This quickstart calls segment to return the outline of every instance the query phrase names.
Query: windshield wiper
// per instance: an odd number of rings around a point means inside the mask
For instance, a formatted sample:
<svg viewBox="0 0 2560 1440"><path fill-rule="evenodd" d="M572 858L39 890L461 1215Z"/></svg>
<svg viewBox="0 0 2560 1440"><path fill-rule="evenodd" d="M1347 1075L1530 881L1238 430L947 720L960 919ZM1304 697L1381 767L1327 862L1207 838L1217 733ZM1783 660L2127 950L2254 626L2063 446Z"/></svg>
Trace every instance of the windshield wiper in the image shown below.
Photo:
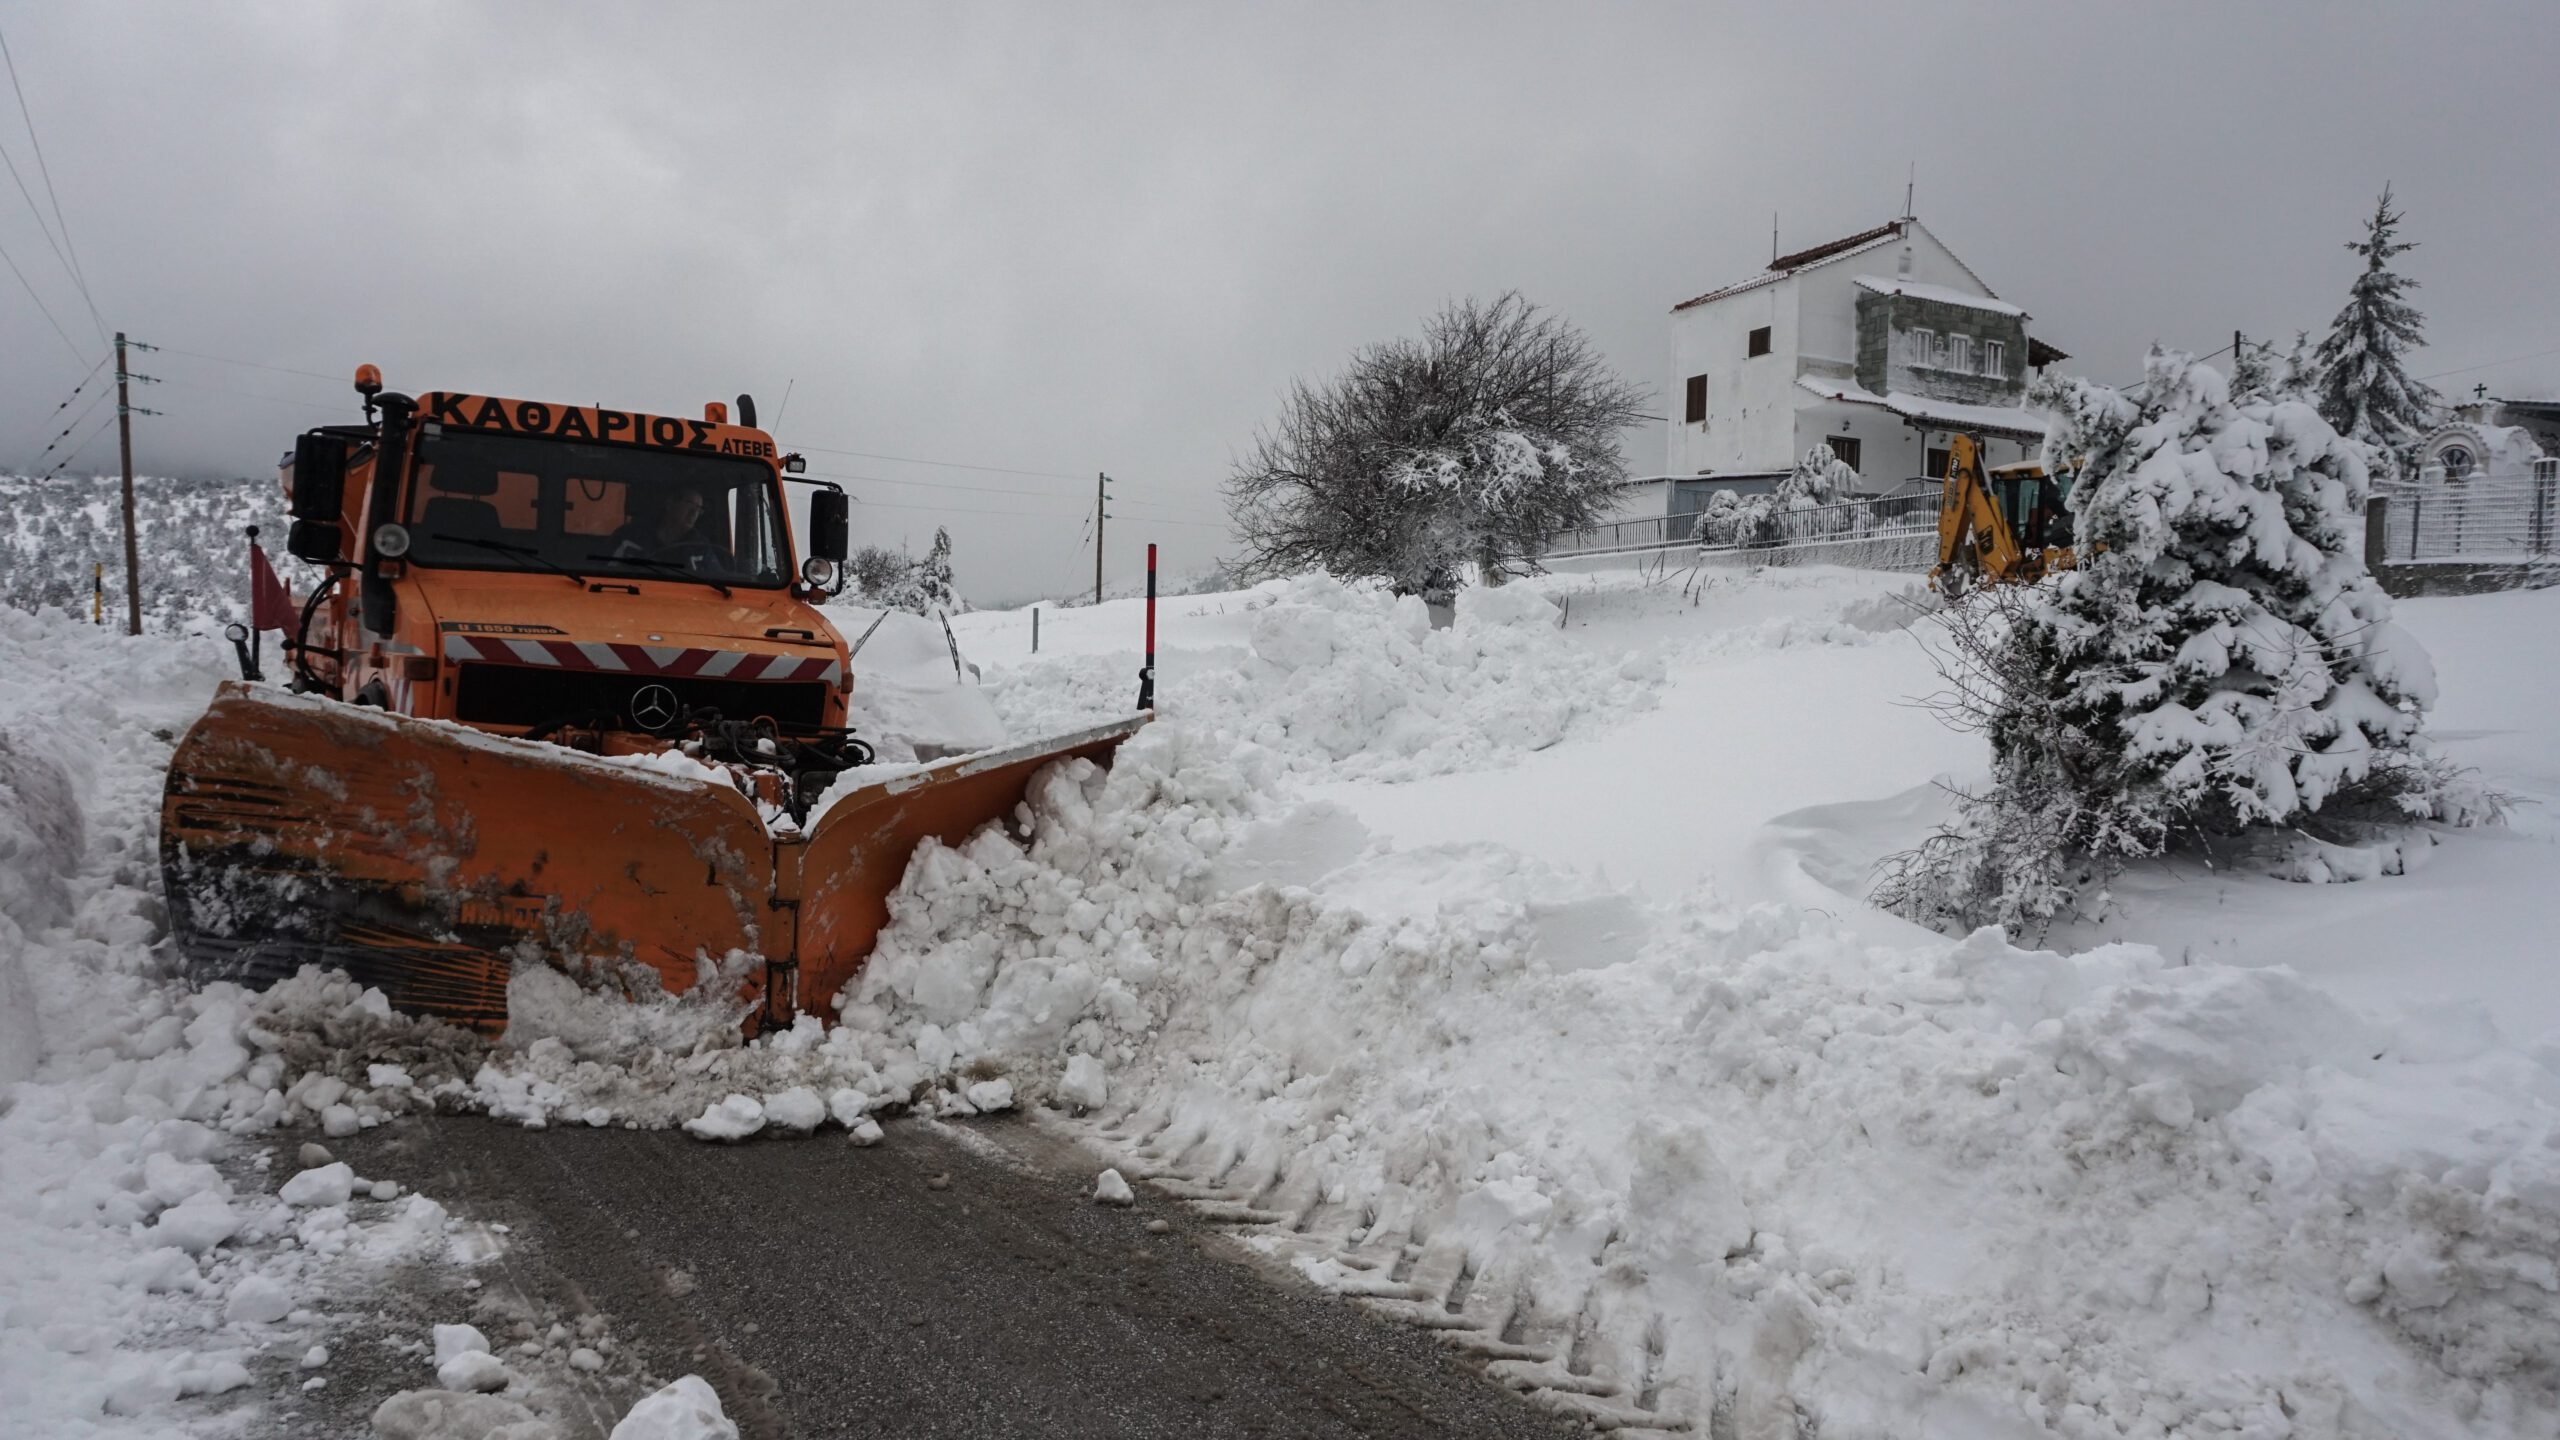
<svg viewBox="0 0 2560 1440"><path fill-rule="evenodd" d="M528 558L544 569L563 575L584 586L589 583L586 577L552 560L537 549L489 539L460 536L442 532L431 532L429 538L453 543L498 553Z"/></svg>
<svg viewBox="0 0 2560 1440"><path fill-rule="evenodd" d="M723 598L731 598L733 593L729 586L713 578L696 573L678 563L644 556L619 556L597 553L585 557L591 560L601 560L620 565L638 566L682 580L710 586L718 591Z"/></svg>

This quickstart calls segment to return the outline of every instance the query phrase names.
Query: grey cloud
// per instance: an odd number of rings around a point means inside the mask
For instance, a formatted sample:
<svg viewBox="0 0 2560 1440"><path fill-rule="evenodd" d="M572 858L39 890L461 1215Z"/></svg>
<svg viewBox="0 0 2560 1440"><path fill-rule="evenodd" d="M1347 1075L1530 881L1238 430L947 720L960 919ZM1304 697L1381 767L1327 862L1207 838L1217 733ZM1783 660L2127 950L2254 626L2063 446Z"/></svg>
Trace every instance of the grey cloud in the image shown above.
<svg viewBox="0 0 2560 1440"><path fill-rule="evenodd" d="M2432 339L2421 373L2548 348L2560 317L2544 252L2560 223L2539 99L2560 27L2554 7L1316 7L88 6L12 6L3 23L107 323L162 343L336 375L372 359L393 382L685 412L747 388L772 412L794 380L784 442L1119 479L1111 570L1129 575L1147 538L1185 569L1217 554L1217 480L1292 375L1327 372L1356 344L1403 332L1449 296L1514 288L1575 318L1632 377L1663 387L1668 305L1765 261L1772 210L1790 247L1867 226L1892 213L1916 161L1921 215L2091 375L2123 379L2152 339L2198 348L2326 324L2352 269L2340 245L2386 179L2408 203ZM821 468L852 474L867 537L921 546L948 522L964 591L981 601L1072 589L1092 566L1076 545L1090 482L821 456ZM351 396L336 383L159 355L141 463L156 472L252 472ZM11 280L0 286L0 466L16 466L80 370ZM85 347L97 344L24 205L0 192L0 239ZM2560 357L2464 374L2511 392L2548 387ZM1660 462L1658 434L1628 437L1640 469ZM24 133L0 116L0 141L25 165Z"/></svg>

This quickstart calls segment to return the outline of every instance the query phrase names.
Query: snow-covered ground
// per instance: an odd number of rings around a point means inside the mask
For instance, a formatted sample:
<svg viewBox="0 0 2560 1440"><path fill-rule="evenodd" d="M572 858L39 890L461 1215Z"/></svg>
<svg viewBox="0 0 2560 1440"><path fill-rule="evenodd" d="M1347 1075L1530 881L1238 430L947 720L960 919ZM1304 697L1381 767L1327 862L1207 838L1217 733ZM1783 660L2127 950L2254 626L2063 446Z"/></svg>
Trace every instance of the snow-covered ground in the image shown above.
<svg viewBox="0 0 2560 1440"><path fill-rule="evenodd" d="M1576 1353L1633 1355L1665 1410L1754 1435L2464 1435L2552 1435L2560 1399L2560 991L2544 958L2560 872L2548 802L2560 792L2560 593L2406 603L2402 622L2436 653L2445 747L2521 800L2504 830L2447 834L2411 872L2342 887L2287 884L2240 864L2136 872L2106 919L2028 950L1996 934L1937 937L1863 903L1869 867L1933 823L1937 777L1969 778L1985 756L1910 702L1933 687L1911 580L1801 568L1653 580L1607 572L1471 593L1446 629L1409 602L1313 579L1162 604L1158 720L1106 772L1061 766L1037 785L1027 844L997 834L920 855L842 1025L735 1048L704 1029L637 1032L540 976L522 981L524 1029L494 1053L406 1041L411 1086L533 1123L686 1123L708 1137L838 1125L869 1141L880 1109L1063 1105L1167 1175L1300 1215L1262 1240L1321 1284L1375 1292L1379 1245L1443 1255L1529 1323L1582 1333ZM0 700L0 741L53 759L71 796L0 811L0 891L49 1047L0 1120L13 1287L76 1234L108 1263L153 1249L116 1208L70 1209L60 1195L147 1193L143 1062L116 1056L154 1006L198 1017L243 1000L185 996L151 976L148 821L162 740L212 683L214 654L0 613L12 673L54 677ZM956 680L938 628L893 620L856 661L871 719L909 750L1028 737L1127 709L1137 687L1139 601L1043 612L985 612L952 622L976 681ZM110 1373L129 1349L62 1362L16 1308L0 1318L0 1365ZM385 1036L305 1025L300 1049L359 1076ZM90 827L68 868L61 837L20 838L66 807ZM215 1326L212 1298L152 1297L183 1325ZM59 1413L117 1434L91 1389ZM340 1103L394 1105L406 1087L354 1085ZM106 974L120 1005L71 1000ZM118 678L72 680L103 648Z"/></svg>
<svg viewBox="0 0 2560 1440"><path fill-rule="evenodd" d="M206 641L116 640L66 618L0 609L0 965L0 1397L0 1434L55 1437L160 1436L178 1427L230 1430L276 1401L251 1386L255 1374L289 1397L300 1384L326 1385L329 1314L314 1309L309 1296L395 1264L436 1258L450 1242L451 1219L431 1199L364 1182L340 1162L274 1175L253 1140L285 1124L309 1125L314 1139L377 1123L403 1104L391 1082L360 1106L339 1103L348 1087L290 1064L291 1035L374 1020L350 986L300 983L260 998L223 986L198 993L169 981L154 948L161 931L153 833L170 738L193 719L219 674L217 649Z"/></svg>

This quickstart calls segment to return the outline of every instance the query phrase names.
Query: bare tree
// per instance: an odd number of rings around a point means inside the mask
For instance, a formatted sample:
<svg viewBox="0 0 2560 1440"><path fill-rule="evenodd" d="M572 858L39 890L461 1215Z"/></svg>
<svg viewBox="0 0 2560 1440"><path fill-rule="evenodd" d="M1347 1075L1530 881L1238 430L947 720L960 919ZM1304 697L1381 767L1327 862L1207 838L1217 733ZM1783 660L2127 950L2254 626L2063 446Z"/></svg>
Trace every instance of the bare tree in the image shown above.
<svg viewBox="0 0 2560 1440"><path fill-rule="evenodd" d="M1224 488L1241 549L1233 568L1250 577L1323 569L1339 575L1381 575L1407 593L1454 590L1471 564L1491 578L1534 571L1551 533L1595 522L1626 471L1617 440L1622 428L1645 419L1646 392L1616 376L1576 328L1510 292L1488 303L1468 298L1429 320L1421 337L1365 347L1340 377L1324 385L1294 382L1275 425L1261 433Z"/></svg>

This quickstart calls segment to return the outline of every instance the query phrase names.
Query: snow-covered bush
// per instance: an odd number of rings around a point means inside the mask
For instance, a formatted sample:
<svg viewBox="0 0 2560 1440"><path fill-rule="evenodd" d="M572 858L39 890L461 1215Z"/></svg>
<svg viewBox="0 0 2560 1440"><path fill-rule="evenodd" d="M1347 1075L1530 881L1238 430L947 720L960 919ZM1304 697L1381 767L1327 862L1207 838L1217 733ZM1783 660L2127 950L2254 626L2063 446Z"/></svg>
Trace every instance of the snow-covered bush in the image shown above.
<svg viewBox="0 0 2560 1440"><path fill-rule="evenodd" d="M864 596L875 598L886 596L894 586L901 584L913 569L913 559L901 550L880 546L860 546L853 549L847 559L846 566L852 589Z"/></svg>
<svg viewBox="0 0 2560 1440"><path fill-rule="evenodd" d="M1990 736L1995 760L1991 787L1965 799L1957 828L1908 856L1888 876L1885 898L1908 912L1966 924L2044 922L2124 861L2192 840L2260 827L2327 827L2470 811L2418 738L2436 683L2426 654L2392 622L2391 604L2361 560L2368 454L2300 398L2233 400L2221 375L2182 354L2153 351L2143 387L2130 395L2075 379L2046 385L2036 398L2058 417L2046 448L2048 467L2070 456L2085 466L2071 498L2081 566L2033 588L1997 588L1950 609L1942 714Z"/></svg>
<svg viewBox="0 0 2560 1440"><path fill-rule="evenodd" d="M1471 567L1489 578L1533 571L1551 534L1596 523L1625 472L1617 436L1644 416L1645 393L1617 376L1579 330L1512 293L1490 302L1461 301L1432 318L1422 335L1360 350L1344 375L1326 385L1294 384L1274 428L1260 435L1225 487L1241 551L1233 566L1242 577L1273 578L1319 570L1346 577L1385 576L1402 594L1453 591Z"/></svg>
<svg viewBox="0 0 2560 1440"><path fill-rule="evenodd" d="M1729 489L1719 489L1710 495L1694 523L1693 535L1700 547L1734 544L1738 513L1742 507L1742 500L1738 493Z"/></svg>
<svg viewBox="0 0 2560 1440"><path fill-rule="evenodd" d="M1783 500L1814 505L1834 504L1848 500L1856 490L1858 474L1826 444L1815 444L1797 463L1791 472L1779 485L1777 494Z"/></svg>
<svg viewBox="0 0 2560 1440"><path fill-rule="evenodd" d="M903 552L874 547L859 548L848 560L850 574L863 599L876 606L923 615L952 613L956 608L951 560L951 544L947 529L937 528L932 546L923 559L912 559Z"/></svg>

